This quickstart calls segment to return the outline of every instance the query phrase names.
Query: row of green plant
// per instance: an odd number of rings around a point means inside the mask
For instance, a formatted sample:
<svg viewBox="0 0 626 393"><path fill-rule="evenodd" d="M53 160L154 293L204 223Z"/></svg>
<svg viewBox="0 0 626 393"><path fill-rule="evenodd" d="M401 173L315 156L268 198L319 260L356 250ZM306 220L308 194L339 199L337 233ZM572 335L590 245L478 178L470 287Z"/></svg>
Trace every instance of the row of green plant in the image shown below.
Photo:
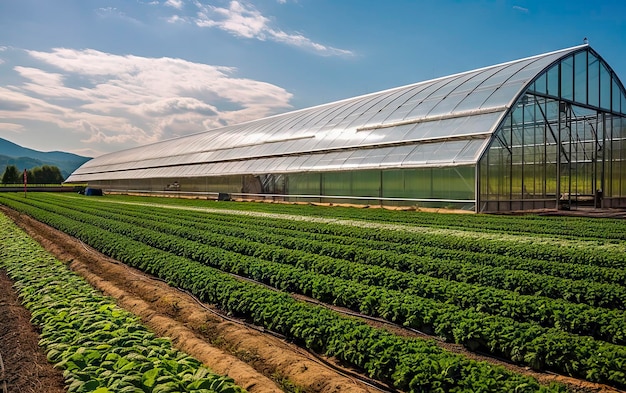
<svg viewBox="0 0 626 393"><path fill-rule="evenodd" d="M145 328L136 317L117 307L112 300L99 294L82 279L70 271L14 225L6 216L0 214L0 267L6 270L15 283L23 303L32 313L32 322L41 328L40 345L45 348L48 360L63 371L69 392L140 392L163 393L167 392L224 393L244 392L230 378L212 373L198 361L183 353L173 349L169 340L159 338Z"/></svg>
<svg viewBox="0 0 626 393"><path fill-rule="evenodd" d="M368 373L371 377L393 384L396 388L411 392L455 392L468 391L501 392L566 391L562 386L540 387L535 380L484 362L477 362L441 349L434 342L397 336L382 329L376 329L356 319L343 317L325 308L297 301L287 294L270 290L261 285L240 281L227 274L189 259L171 254L87 223L79 223L62 215L41 210L22 203L22 210L75 236L99 250L130 265L166 280L172 285L189 290L204 301L212 303L237 316L245 317L254 323L287 336L294 341L311 349L337 358Z"/></svg>
<svg viewBox="0 0 626 393"><path fill-rule="evenodd" d="M375 208L367 209L349 208L337 206L330 207L287 204L253 203L234 203L184 199L164 198L125 196L110 196L109 199L142 203L155 203L173 205L199 207L210 207L215 209L265 212L272 213L282 213L342 219L352 219L433 227L460 229L484 232L518 234L522 233L531 236L567 238L571 239L582 238L626 240L626 225L623 220L606 218L601 219L577 217L564 217L529 215L519 216L489 215L466 215L424 212L420 211L395 211Z"/></svg>
<svg viewBox="0 0 626 393"><path fill-rule="evenodd" d="M530 321L580 335L588 335L610 342L621 344L626 343L626 316L623 311L592 307L540 296L529 295L477 285L471 285L424 275L402 272L391 268L352 262L331 257L342 253L323 253L325 243L260 231L245 225L230 225L222 220L219 225L208 223L191 223L179 214L159 217L157 208L148 210L144 207L120 208L116 211L75 203L70 211L62 212L82 221L90 221L94 215L106 220L113 219L114 223L102 222L105 227L115 231L116 224L123 222L132 225L121 230L125 233L141 227L199 242L200 246L209 245L241 254L292 265L315 272L394 290L402 290L411 295L453 304L463 309L471 307L480 312L508 317L521 322ZM352 248L350 253L367 255L374 250ZM137 240L155 242L147 235ZM76 215L77 209L88 215ZM582 287L593 286L592 282L586 283ZM56 209L65 209L59 205Z"/></svg>
<svg viewBox="0 0 626 393"><path fill-rule="evenodd" d="M344 236L316 233L308 229L320 226L314 223L227 214L199 214L193 211L153 208L148 209L135 205L122 205L118 203L101 203L98 208L110 212L122 212L139 217L159 218L168 222L173 219L184 219L185 225L201 230L207 225L218 225L231 233L239 228L240 236L253 239L254 235L248 231L259 231L277 236L284 247L298 249L316 247L315 253L356 261L371 257L381 251L391 251L395 253L427 257L436 260L457 260L477 264L505 268L509 270L522 270L540 274L576 280L587 280L598 283L626 285L626 269L610 268L591 265L584 265L566 262L553 262L503 255L495 255L482 252L447 250L432 247L416 246L412 244L360 239L353 236ZM54 201L61 205L67 205L67 198ZM299 242L304 239L304 246Z"/></svg>
<svg viewBox="0 0 626 393"><path fill-rule="evenodd" d="M227 228L218 226L190 229L184 220L179 220L179 229L170 229L170 233L207 242L248 255L258 255L271 244L276 245L273 252L281 255L266 256L271 260L282 259L287 263L313 257L308 251L318 254L320 249L330 249L325 255L359 263L390 268L403 272L410 272L415 274L433 276L445 281L450 280L493 287L526 295L536 295L586 304L591 306L623 310L626 306L626 287L612 284L605 284L587 280L573 280L499 267L493 267L460 260L437 260L430 257L418 257L411 254L398 254L391 251L360 248L338 245L330 246L320 242L273 236L266 233L259 233L254 243L244 243L242 238L249 238L253 231L246 231L221 235ZM91 222L94 215L104 217L115 213L104 211L101 206L90 207L79 202L73 204L69 210L61 205L48 205L46 200L32 202L45 209L53 211L63 210L64 214L85 222ZM581 333L588 334L593 333L614 342L613 336L620 342L624 336L623 328L604 322L611 317L607 315L599 321L594 321L595 317L588 316L588 328L581 326ZM160 227L159 220L137 218L127 230L129 236L135 235L132 230L138 226ZM540 311L536 318L550 324L551 310ZM130 219L128 214L117 214L113 219L116 223L108 223L105 225L113 225ZM616 330L610 333L598 330L599 326L597 322ZM568 321L563 324L577 331L578 328ZM565 316L573 316L577 313L572 309ZM170 217L166 222L177 222L176 217ZM86 215L80 215L77 209L87 211ZM360 232L374 232L371 230L357 228ZM283 248L297 248L290 252ZM158 230L168 230L163 227ZM295 246L298 241L301 245Z"/></svg>
<svg viewBox="0 0 626 393"><path fill-rule="evenodd" d="M353 234L363 236L367 239L389 242L402 242L421 247L429 246L441 249L481 252L498 255L505 255L556 262L567 261L578 264L584 264L626 269L626 247L623 242L609 243L591 238L589 242L583 239L569 240L556 240L549 238L533 236L525 236L525 241L520 241L520 236L500 236L496 233L485 233L485 231L459 231L426 227L426 231L413 232L409 231L389 230L368 231ZM354 226L338 225L323 225L318 231L329 234L346 234L354 230ZM200 201L192 201L176 200L167 202L168 198L163 198L163 202L159 200L159 204L197 203ZM467 218L474 216L455 216L460 224ZM595 244L596 247L588 248L582 247L579 243ZM314 215L315 210L311 210L309 214ZM624 230L623 223L620 230ZM260 204L251 204L255 206Z"/></svg>
<svg viewBox="0 0 626 393"><path fill-rule="evenodd" d="M102 231L106 228L113 237L138 239L138 244L144 244L170 251L173 259L177 255L183 255L215 266L223 270L245 275L287 291L298 291L327 302L332 302L417 328L432 327L435 333L470 347L483 349L541 369L549 369L619 386L626 385L623 369L626 351L623 347L565 333L555 329L548 329L532 324L515 322L507 318L489 315L472 310L463 310L453 305L417 297L413 294L366 285L353 281L317 274L306 270L241 255L212 246L130 224L84 214L81 224L70 224L72 219L83 214L62 209L62 214L33 209L29 212L46 221L53 223L78 236L92 220ZM101 245L102 250L112 254L111 241Z"/></svg>

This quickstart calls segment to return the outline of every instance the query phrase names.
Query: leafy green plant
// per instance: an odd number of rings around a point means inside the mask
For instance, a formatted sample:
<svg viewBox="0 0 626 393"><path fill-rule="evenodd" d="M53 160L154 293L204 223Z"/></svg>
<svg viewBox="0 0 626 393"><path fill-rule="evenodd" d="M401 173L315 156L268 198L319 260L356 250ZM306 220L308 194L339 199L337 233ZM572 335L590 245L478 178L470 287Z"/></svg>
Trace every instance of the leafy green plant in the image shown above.
<svg viewBox="0 0 626 393"><path fill-rule="evenodd" d="M48 254L37 244L10 222L6 216L0 214L0 241L3 245L0 251L0 267L5 269L14 281L24 304L32 312L32 322L41 328L40 345L45 348L48 360L63 371L69 392L163 392L197 392L236 393L245 391L235 385L232 379L212 373L198 361L183 353L173 349L169 340L159 338L149 331L132 315L116 306L112 300L99 294L82 279L71 272L61 263Z"/></svg>

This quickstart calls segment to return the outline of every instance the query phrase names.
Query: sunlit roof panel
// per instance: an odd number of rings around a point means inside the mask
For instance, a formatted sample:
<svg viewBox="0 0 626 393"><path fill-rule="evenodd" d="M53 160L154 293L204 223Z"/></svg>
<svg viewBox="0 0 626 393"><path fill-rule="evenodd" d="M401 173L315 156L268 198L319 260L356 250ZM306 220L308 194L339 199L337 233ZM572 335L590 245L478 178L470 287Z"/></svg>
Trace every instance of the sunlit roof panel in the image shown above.
<svg viewBox="0 0 626 393"><path fill-rule="evenodd" d="M447 160L451 163L458 157L478 159L479 154L474 154L473 146L484 147L484 143L465 140L476 135L486 138L495 130L498 122L531 80L556 61L582 48L576 47L563 50L375 93L239 124L227 126L205 132L101 156L84 164L69 178L98 179L106 173L107 178L121 178L132 173L149 173L162 175L165 171L147 171L152 168L173 166L166 173L195 174L207 168L222 168L232 174L247 168L254 169L254 162L258 160L256 169L290 171L318 170L315 165L327 154L326 166L348 168L351 162L358 166L382 165L386 162L400 162L401 154L389 154L390 149L405 145L414 145L401 165L426 165ZM359 163L353 150L368 150ZM193 170L182 169L188 165L195 165ZM246 160L247 164L235 164Z"/></svg>

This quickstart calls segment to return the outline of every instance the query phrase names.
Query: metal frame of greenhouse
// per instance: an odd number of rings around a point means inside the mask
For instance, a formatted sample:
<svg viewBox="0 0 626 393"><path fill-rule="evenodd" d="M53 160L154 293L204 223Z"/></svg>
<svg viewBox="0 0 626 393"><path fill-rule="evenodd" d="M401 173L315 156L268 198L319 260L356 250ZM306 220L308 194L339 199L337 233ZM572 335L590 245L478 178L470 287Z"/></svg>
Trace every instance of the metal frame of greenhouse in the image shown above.
<svg viewBox="0 0 626 393"><path fill-rule="evenodd" d="M452 208L486 212L543 209L574 209L584 206L598 208L626 207L626 94L623 85L610 67L588 44L305 109L100 156L84 164L67 179L65 183L83 183L109 191L228 196L238 198L312 202L345 203Z"/></svg>

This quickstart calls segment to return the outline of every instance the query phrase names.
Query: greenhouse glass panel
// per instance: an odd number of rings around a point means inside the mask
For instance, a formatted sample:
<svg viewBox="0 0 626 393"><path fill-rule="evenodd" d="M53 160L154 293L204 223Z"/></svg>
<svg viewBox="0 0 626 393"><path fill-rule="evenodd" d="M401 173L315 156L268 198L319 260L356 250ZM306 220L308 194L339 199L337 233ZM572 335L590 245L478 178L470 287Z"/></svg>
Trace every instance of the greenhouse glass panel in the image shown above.
<svg viewBox="0 0 626 393"><path fill-rule="evenodd" d="M543 73L536 81L533 86L533 90L541 94L547 94L548 90L547 89L547 74Z"/></svg>
<svg viewBox="0 0 626 393"><path fill-rule="evenodd" d="M452 108L451 112L461 112L481 108L484 102L492 95L494 91L493 87L486 87L484 88L478 89L468 96L463 99L456 105Z"/></svg>
<svg viewBox="0 0 626 393"><path fill-rule="evenodd" d="M360 118L361 114L358 110L358 107L354 108L352 108L352 112L346 116L337 124L336 128L339 129L345 129L356 128L356 126L354 127L349 126L355 121Z"/></svg>
<svg viewBox="0 0 626 393"><path fill-rule="evenodd" d="M417 145L415 149L405 157L407 158L402 162L402 167L413 166L420 166L426 164L427 159L428 155L428 149L432 149L434 150L438 148L437 144L428 143L427 146L423 145Z"/></svg>
<svg viewBox="0 0 626 393"><path fill-rule="evenodd" d="M325 158L321 160L319 164L320 170L327 169L337 169L341 168L345 166L346 162L350 155L349 152L339 152L337 153L327 154Z"/></svg>
<svg viewBox="0 0 626 393"><path fill-rule="evenodd" d="M619 113L623 110L620 106L620 96L621 90L617 82L617 78L613 78L612 81L612 111L615 112Z"/></svg>
<svg viewBox="0 0 626 393"><path fill-rule="evenodd" d="M304 161L301 166L301 168L307 171L312 170L316 170L317 166L317 165L322 158L323 158L323 154L315 154L308 156Z"/></svg>
<svg viewBox="0 0 626 393"><path fill-rule="evenodd" d="M363 146L368 146L375 145L387 142L398 142L403 141L394 132L395 128L382 128L380 129L376 129L369 131L359 131L354 134L355 139L353 143L350 144L350 147Z"/></svg>
<svg viewBox="0 0 626 393"><path fill-rule="evenodd" d="M521 86L516 83L507 83L499 88L498 90L494 91L492 95L491 94L479 108L487 108L498 107L511 104L513 100L516 96L516 93L520 90Z"/></svg>
<svg viewBox="0 0 626 393"><path fill-rule="evenodd" d="M547 74L548 80L548 95L555 97L559 97L559 63L548 70Z"/></svg>
<svg viewBox="0 0 626 393"><path fill-rule="evenodd" d="M291 129L295 131L308 130L310 124L314 124L317 119L321 116L323 116L323 112L311 110L307 110L306 112L302 113L295 117L297 121L291 124Z"/></svg>
<svg viewBox="0 0 626 393"><path fill-rule="evenodd" d="M386 170L382 171L382 196L386 198L400 198L415 197L407 192L405 185L405 176L406 170L392 169L394 170Z"/></svg>
<svg viewBox="0 0 626 393"><path fill-rule="evenodd" d="M232 165L232 163L224 162L220 163L212 164L211 169L207 171L208 176L209 175L218 175L224 173L228 173L230 172L228 168Z"/></svg>
<svg viewBox="0 0 626 393"><path fill-rule="evenodd" d="M320 195L321 193L320 187L321 181L319 173L295 173L287 175L286 180L286 193L293 195Z"/></svg>
<svg viewBox="0 0 626 393"><path fill-rule="evenodd" d="M414 105L403 105L399 107L393 112L390 115L385 121L386 124L405 120L409 112L410 112L414 109Z"/></svg>
<svg viewBox="0 0 626 393"><path fill-rule="evenodd" d="M402 94L397 96L393 101L389 103L389 106L393 108L398 108L404 104L418 94L423 90L428 87L429 83L421 83L407 86L401 89Z"/></svg>
<svg viewBox="0 0 626 393"><path fill-rule="evenodd" d="M391 148L387 150L387 154L381 161L381 166L399 166L403 161L416 147L415 145L407 145L405 146L400 146Z"/></svg>
<svg viewBox="0 0 626 393"><path fill-rule="evenodd" d="M434 107L436 105L440 102L440 98L430 98L422 102L406 115L405 119L425 118L428 114Z"/></svg>
<svg viewBox="0 0 626 393"><path fill-rule="evenodd" d="M291 158L291 164L289 164L288 169L289 172L296 172L303 171L304 169L304 163L308 160L309 156L297 156Z"/></svg>
<svg viewBox="0 0 626 393"><path fill-rule="evenodd" d="M483 139L474 139L467 141L466 145L459 153L455 158L455 162L476 162L479 154L483 151L483 146L490 140L487 138Z"/></svg>
<svg viewBox="0 0 626 393"><path fill-rule="evenodd" d="M444 87L438 90L433 96L437 96L441 98L459 94L465 95L470 94L472 91L485 82L490 76L499 71L498 68L485 69L485 70L468 73L459 76Z"/></svg>
<svg viewBox="0 0 626 393"><path fill-rule="evenodd" d="M343 169L355 169L359 168L360 165L364 158L365 157L361 154L357 154L359 155L352 155L346 159Z"/></svg>
<svg viewBox="0 0 626 393"><path fill-rule="evenodd" d="M597 107L599 106L600 94L600 63L599 59L595 56L589 52L588 57L588 104Z"/></svg>
<svg viewBox="0 0 626 393"><path fill-rule="evenodd" d="M379 149L369 149L364 151L360 161L357 163L358 167L367 168L375 167L379 166L379 163L383 160L387 153L388 148L386 149L383 148ZM351 157L351 159L355 159L355 157Z"/></svg>
<svg viewBox="0 0 626 393"><path fill-rule="evenodd" d="M397 109L397 105L393 103L398 100L399 97L404 97L408 91L405 89L397 89L399 90L381 100L378 104L376 108L378 108L377 112L370 118L367 121L368 124L377 124L381 123L388 117Z"/></svg>
<svg viewBox="0 0 626 393"><path fill-rule="evenodd" d="M461 136L470 134L488 132L483 127L479 118L485 115L478 115L476 116L462 116L454 118L441 120L439 128L430 134L431 137Z"/></svg>
<svg viewBox="0 0 626 393"><path fill-rule="evenodd" d="M287 172L288 168L293 162L293 157L281 157L274 160L275 164L275 168L272 168L271 173L283 173Z"/></svg>
<svg viewBox="0 0 626 393"><path fill-rule="evenodd" d="M333 165L332 166L332 161L331 154L323 154L321 159L315 165L315 170L324 171L328 170L337 169L338 168Z"/></svg>
<svg viewBox="0 0 626 393"><path fill-rule="evenodd" d="M371 124L368 122L369 118L374 114L369 111L369 105L371 105L371 100L368 100L367 105L364 105L358 109L358 115L351 121L347 125L342 122L342 129L347 129L371 126L374 125L379 125L377 124Z"/></svg>
<svg viewBox="0 0 626 393"><path fill-rule="evenodd" d="M333 132L329 131L318 131L315 139L315 143L311 145L311 151L320 151L333 148L332 142L337 136L333 137L330 135L337 135ZM349 146L351 144L347 143L345 144Z"/></svg>
<svg viewBox="0 0 626 393"><path fill-rule="evenodd" d="M404 136L404 140L409 141L417 141L425 139L431 138L431 133L436 130L439 130L438 123L439 125L440 121L435 121L431 122L426 122L416 123L408 133Z"/></svg>
<svg viewBox="0 0 626 393"><path fill-rule="evenodd" d="M322 189L322 195L335 196L339 196L350 195L351 183L351 172L321 172L322 183L321 181Z"/></svg>
<svg viewBox="0 0 626 393"><path fill-rule="evenodd" d="M573 59L571 56L561 61L561 98L569 100L573 100Z"/></svg>
<svg viewBox="0 0 626 393"><path fill-rule="evenodd" d="M462 92L449 95L442 99L432 108L428 114L428 116L434 116L447 115L451 113L459 104L463 100L467 97L467 92Z"/></svg>
<svg viewBox="0 0 626 393"><path fill-rule="evenodd" d="M504 66L500 68L496 72L485 79L480 88L486 88L492 90L496 89L503 84L507 83L512 78L522 69L527 66L528 63L526 61L522 62L518 62Z"/></svg>
<svg viewBox="0 0 626 393"><path fill-rule="evenodd" d="M587 52L586 51L578 53L574 56L574 101L587 104Z"/></svg>
<svg viewBox="0 0 626 393"><path fill-rule="evenodd" d="M347 157L346 158L346 162L344 166L347 168L352 168L354 169L361 168L366 160L367 156L371 153L371 149L357 149L359 150L345 152Z"/></svg>
<svg viewBox="0 0 626 393"><path fill-rule="evenodd" d="M391 133L395 136L394 140L399 141L407 141L411 139L409 135L413 129L418 125L416 124L408 124L404 125L396 126L389 128L389 133ZM381 129L381 130L377 132L384 132L385 129ZM383 136L380 136L382 141Z"/></svg>
<svg viewBox="0 0 626 393"><path fill-rule="evenodd" d="M432 188L432 197L436 199L469 200L474 199L474 178L475 172L472 167L446 167L444 168L432 168L431 180Z"/></svg>
<svg viewBox="0 0 626 393"><path fill-rule="evenodd" d="M274 159L261 159L257 160L253 160L256 162L250 167L255 169L249 173L269 173L274 171L276 166L276 163Z"/></svg>
<svg viewBox="0 0 626 393"><path fill-rule="evenodd" d="M297 140L293 140L282 142L279 144L275 144L275 148L272 154L290 154L300 152L300 147L302 143L302 139Z"/></svg>
<svg viewBox="0 0 626 393"><path fill-rule="evenodd" d="M404 176L404 181L406 194L418 199L422 199L433 198L432 187L433 185L432 168L423 168L419 169L407 170L403 172Z"/></svg>
<svg viewBox="0 0 626 393"><path fill-rule="evenodd" d="M427 159L430 162L449 162L453 163L456 156L464 149L467 144L467 140L460 140L458 141L449 141L439 144L438 149L434 149Z"/></svg>
<svg viewBox="0 0 626 393"><path fill-rule="evenodd" d="M227 173L230 174L239 174L250 173L247 171L254 168L256 164L256 160L250 160L248 161L243 161L229 162L227 168Z"/></svg>
<svg viewBox="0 0 626 393"><path fill-rule="evenodd" d="M351 186L350 195L365 197L379 197L381 194L381 170L367 170L365 171L351 172Z"/></svg>
<svg viewBox="0 0 626 393"><path fill-rule="evenodd" d="M344 105L336 105L332 110L328 110L326 114L322 117L317 120L315 124L313 124L309 127L307 131L314 133L318 131L325 131L331 129L333 129L335 124L339 121L337 118L338 114L344 109Z"/></svg>
<svg viewBox="0 0 626 393"><path fill-rule="evenodd" d="M600 65L600 107L607 110L611 110L611 76L609 71L602 62Z"/></svg>

